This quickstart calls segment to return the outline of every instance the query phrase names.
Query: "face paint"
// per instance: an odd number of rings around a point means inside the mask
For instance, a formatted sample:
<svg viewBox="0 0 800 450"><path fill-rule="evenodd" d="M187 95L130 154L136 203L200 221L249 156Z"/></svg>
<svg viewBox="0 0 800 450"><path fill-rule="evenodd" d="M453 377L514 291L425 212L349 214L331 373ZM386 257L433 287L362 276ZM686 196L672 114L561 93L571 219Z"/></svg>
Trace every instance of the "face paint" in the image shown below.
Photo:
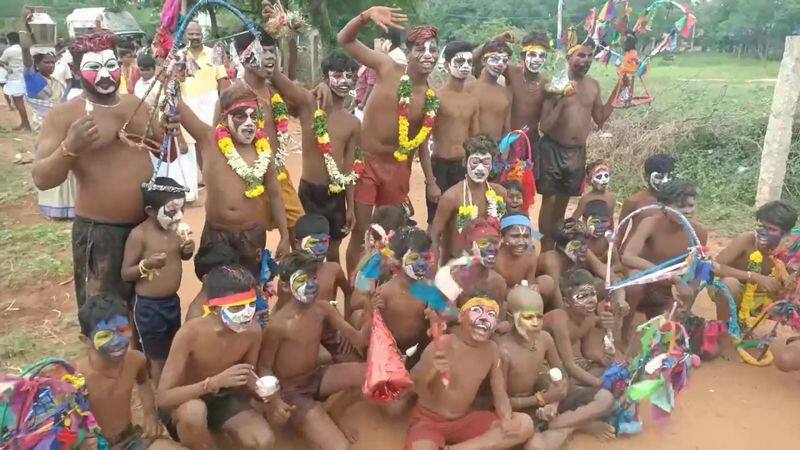
<svg viewBox="0 0 800 450"><path fill-rule="evenodd" d="M486 181L490 173L492 166L492 158L490 154L471 154L467 160L467 176L473 181L477 183L482 183Z"/></svg>
<svg viewBox="0 0 800 450"><path fill-rule="evenodd" d="M650 176L648 181L650 186L654 191L658 191L662 185L672 180L672 176L670 172L663 173L659 172L651 172Z"/></svg>
<svg viewBox="0 0 800 450"><path fill-rule="evenodd" d="M593 51L588 47L582 45L568 57L571 70L575 75L583 76L587 74L591 66L593 59Z"/></svg>
<svg viewBox="0 0 800 450"><path fill-rule="evenodd" d="M121 69L117 58L113 50L108 49L100 52L88 52L84 53L81 59L80 70L82 77L87 83L87 88L103 95L111 94L115 92L119 85L121 74Z"/></svg>
<svg viewBox="0 0 800 450"><path fill-rule="evenodd" d="M569 297L570 307L588 314L592 313L596 310L597 304L597 296L596 291L593 285L589 284L577 287Z"/></svg>
<svg viewBox="0 0 800 450"><path fill-rule="evenodd" d="M539 73L544 65L546 58L546 52L544 48L535 50L527 51L524 58L525 66L528 71L532 73Z"/></svg>
<svg viewBox="0 0 800 450"><path fill-rule="evenodd" d="M591 183L595 190L601 191L605 191L609 184L610 180L610 173L607 167L603 166L600 166L591 172Z"/></svg>
<svg viewBox="0 0 800 450"><path fill-rule="evenodd" d="M468 307L466 311L466 317L471 328L471 333L474 340L481 341L487 341L491 336L497 323L497 309L481 303L477 303ZM463 306L468 306L469 302Z"/></svg>
<svg viewBox="0 0 800 450"><path fill-rule="evenodd" d="M451 76L458 79L464 79L468 77L472 71L473 63L472 52L458 52L453 57L448 64Z"/></svg>
<svg viewBox="0 0 800 450"><path fill-rule="evenodd" d="M505 53L495 53L485 58L484 65L486 69L492 76L496 78L503 74L506 70L508 65L509 60L509 56Z"/></svg>
<svg viewBox="0 0 800 450"><path fill-rule="evenodd" d="M564 254L573 262L580 262L584 260L588 249L584 241L578 240L572 240L567 243L563 250Z"/></svg>
<svg viewBox="0 0 800 450"><path fill-rule="evenodd" d="M437 44L434 39L429 39L423 43L414 45L411 52L411 57L417 60L418 63L423 72L430 73L434 69L439 52Z"/></svg>
<svg viewBox="0 0 800 450"><path fill-rule="evenodd" d="M402 267L407 276L415 280L420 280L427 277L430 273L433 260L433 252L429 251L422 253L409 249L402 257Z"/></svg>
<svg viewBox="0 0 800 450"><path fill-rule="evenodd" d="M299 301L303 303L308 304L315 302L319 293L319 285L316 276L312 276L303 271L297 271L290 276L289 285L290 283L290 289L294 297Z"/></svg>
<svg viewBox="0 0 800 450"><path fill-rule="evenodd" d="M521 225L514 225L504 231L503 236L503 244L508 247L515 256L520 256L526 254L531 247L531 228Z"/></svg>
<svg viewBox="0 0 800 450"><path fill-rule="evenodd" d="M606 232L610 229L610 218L606 217L596 216L591 216L586 219L587 226L590 232L594 237L599 238L604 237Z"/></svg>
<svg viewBox="0 0 800 450"><path fill-rule="evenodd" d="M693 196L686 197L682 202L675 205L670 205L675 209L687 218L691 218L696 210L696 202Z"/></svg>
<svg viewBox="0 0 800 450"><path fill-rule="evenodd" d="M258 116L256 108L237 108L229 113L227 122L228 128L234 138L239 142L244 144L248 144L252 143L256 136Z"/></svg>
<svg viewBox="0 0 800 450"><path fill-rule="evenodd" d="M480 261L483 266L489 268L493 267L496 261L499 243L497 238L485 237L473 243L475 252L479 257Z"/></svg>
<svg viewBox="0 0 800 450"><path fill-rule="evenodd" d="M326 256L329 248L330 236L327 234L321 233L319 234L315 234L304 237L301 241L301 249L313 255L316 259L322 261Z"/></svg>
<svg viewBox="0 0 800 450"><path fill-rule="evenodd" d="M328 85L333 93L340 97L347 97L349 94L355 83L355 77L353 71L328 71L327 77Z"/></svg>
<svg viewBox="0 0 800 450"><path fill-rule="evenodd" d="M127 317L119 315L107 320L100 321L96 326L91 337L94 348L106 358L113 360L118 360L124 357L127 352L131 335L131 328Z"/></svg>
<svg viewBox="0 0 800 450"><path fill-rule="evenodd" d="M527 308L513 313L514 324L517 331L521 336L527 339L530 333L535 333L542 330L543 322L543 309Z"/></svg>
<svg viewBox="0 0 800 450"><path fill-rule="evenodd" d="M755 233L755 238L757 246L760 251L770 253L778 247L786 233L778 227L766 224L760 222L757 227Z"/></svg>
<svg viewBox="0 0 800 450"><path fill-rule="evenodd" d="M237 333L240 333L246 330L252 324L252 320L255 314L256 309L255 302L252 302L246 305L220 307L220 316L223 322L228 328Z"/></svg>
<svg viewBox="0 0 800 450"><path fill-rule="evenodd" d="M182 219L185 199L183 198L176 198L169 201L158 209L156 216L157 221L164 230L168 230L175 231Z"/></svg>

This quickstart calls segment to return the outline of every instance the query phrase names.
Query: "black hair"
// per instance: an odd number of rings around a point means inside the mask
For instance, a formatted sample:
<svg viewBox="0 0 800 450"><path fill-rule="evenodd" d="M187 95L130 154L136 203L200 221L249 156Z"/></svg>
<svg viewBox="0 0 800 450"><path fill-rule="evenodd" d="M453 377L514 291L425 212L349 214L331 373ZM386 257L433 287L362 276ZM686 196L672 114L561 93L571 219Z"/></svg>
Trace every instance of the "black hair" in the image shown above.
<svg viewBox="0 0 800 450"><path fill-rule="evenodd" d="M55 63L55 56L51 53L40 53L38 54L32 55L32 59L34 67L40 63L41 63L44 58L48 56L52 57Z"/></svg>
<svg viewBox="0 0 800 450"><path fill-rule="evenodd" d="M486 134L479 134L464 141L463 146L465 150L465 154L467 158L474 154L479 154L488 153L494 158L498 147L498 141L497 141Z"/></svg>
<svg viewBox="0 0 800 450"><path fill-rule="evenodd" d="M590 172L596 167L600 165L602 165L609 166L602 160L595 160L586 164L586 173L588 176Z"/></svg>
<svg viewBox="0 0 800 450"><path fill-rule="evenodd" d="M234 37L234 47L240 55L255 39L253 34L246 30L244 30ZM262 27L255 27L256 31L260 34L260 44L263 46L275 46L276 42L273 37L266 32Z"/></svg>
<svg viewBox="0 0 800 450"><path fill-rule="evenodd" d="M623 49L626 51L635 50L638 44L638 40L636 36L633 32L629 31L625 33L625 37Z"/></svg>
<svg viewBox="0 0 800 450"><path fill-rule="evenodd" d="M567 243L573 240L585 240L588 235L588 231L583 222L573 218L568 218L558 224L558 230L555 236L555 242L557 246L566 246Z"/></svg>
<svg viewBox="0 0 800 450"><path fill-rule="evenodd" d="M281 282L289 282L291 275L298 271L303 271L309 273L315 273L318 267L319 263L314 256L304 251L298 251L296 250L282 257L279 262L278 267L278 275Z"/></svg>
<svg viewBox="0 0 800 450"><path fill-rule="evenodd" d="M21 43L20 42L20 37L18 32L13 31L6 34L6 38L7 38L9 44L13 45Z"/></svg>
<svg viewBox="0 0 800 450"><path fill-rule="evenodd" d="M308 236L315 234L330 234L330 226L327 218L318 214L306 214L298 219L295 225L295 233L296 239L300 240Z"/></svg>
<svg viewBox="0 0 800 450"><path fill-rule="evenodd" d="M589 217L593 216L598 217L611 217L611 213L609 209L608 205L605 201L601 200L592 200L586 204L583 214L583 217Z"/></svg>
<svg viewBox="0 0 800 450"><path fill-rule="evenodd" d="M119 57L122 57L124 53L125 54L133 54L134 50L131 43L126 41L122 42L117 45L117 53Z"/></svg>
<svg viewBox="0 0 800 450"><path fill-rule="evenodd" d="M797 211L787 203L780 201L773 201L765 204L758 209L756 213L756 218L763 223L778 227L785 232L789 232L795 225L797 221L798 215Z"/></svg>
<svg viewBox="0 0 800 450"><path fill-rule="evenodd" d="M243 99L250 99L257 100L257 97L253 91L246 85L242 83L235 83L221 92L219 98L219 103L221 111L226 111L228 107L232 105L236 102ZM225 120L224 116L219 120Z"/></svg>
<svg viewBox="0 0 800 450"><path fill-rule="evenodd" d="M237 251L232 247L226 243L222 242L213 242L199 248L194 258L194 268L196 276L200 280L214 268L225 265L235 265L240 263L240 257Z"/></svg>
<svg viewBox="0 0 800 450"><path fill-rule="evenodd" d="M505 187L507 191L508 190L515 190L521 193L524 192L523 187L521 182L517 180L508 180L503 183L503 187Z"/></svg>
<svg viewBox="0 0 800 450"><path fill-rule="evenodd" d="M445 62L449 63L456 54L462 52L470 52L474 49L474 45L468 42L461 40L454 40L446 45L443 55Z"/></svg>
<svg viewBox="0 0 800 450"><path fill-rule="evenodd" d="M589 284L594 286L595 282L594 278L590 272L584 269L570 269L560 278L560 286L563 293L568 296L571 295L572 290L581 286Z"/></svg>
<svg viewBox="0 0 800 450"><path fill-rule="evenodd" d="M256 280L252 273L242 265L236 264L213 267L208 273L203 287L208 299L212 299L248 291L256 286Z"/></svg>
<svg viewBox="0 0 800 450"><path fill-rule="evenodd" d="M137 57L137 64L140 69L145 68L155 68L156 64L155 59L151 55L147 54L142 54Z"/></svg>
<svg viewBox="0 0 800 450"><path fill-rule="evenodd" d="M406 225L408 218L404 209L400 206L388 205L377 208L372 218L371 223L381 225L387 233L391 230L397 230Z"/></svg>
<svg viewBox="0 0 800 450"><path fill-rule="evenodd" d="M392 236L389 241L389 247L394 253L396 257L401 258L407 251L412 250L419 252L426 251L430 249L432 242L426 232L416 227L403 227Z"/></svg>
<svg viewBox="0 0 800 450"><path fill-rule="evenodd" d="M675 160L671 157L665 154L659 154L661 153L650 156L644 163L644 174L646 179L649 180L650 175L655 172L664 173L673 172L675 168Z"/></svg>
<svg viewBox="0 0 800 450"><path fill-rule="evenodd" d="M338 71L347 72L345 71L357 72L359 68L358 63L353 59L343 52L339 50L332 51L325 57L321 63L322 76L327 79L329 71Z"/></svg>
<svg viewBox="0 0 800 450"><path fill-rule="evenodd" d="M696 186L692 182L678 179L675 179L661 185L657 194L657 198L658 202L664 205L679 205L685 198L696 196L697 192Z"/></svg>
<svg viewBox="0 0 800 450"><path fill-rule="evenodd" d="M399 30L391 28L383 34L383 37L391 42L391 46L390 51L400 47L403 39L403 33Z"/></svg>
<svg viewBox="0 0 800 450"><path fill-rule="evenodd" d="M511 48L507 42L499 40L495 40L487 43L483 46L483 51L484 55L491 52L506 53L510 57L513 53Z"/></svg>
<svg viewBox="0 0 800 450"><path fill-rule="evenodd" d="M550 40L546 32L541 30L535 30L531 32L522 38L521 45L524 47L530 45L538 45L543 47L546 49L550 47Z"/></svg>
<svg viewBox="0 0 800 450"><path fill-rule="evenodd" d="M128 307L126 302L117 294L110 292L104 292L89 297L85 303L79 308L78 315L78 319L82 334L88 338L99 322L109 320L114 317L119 316L128 317Z"/></svg>
<svg viewBox="0 0 800 450"><path fill-rule="evenodd" d="M142 189L143 191L143 206L145 207L149 206L156 210L157 210L172 199L185 198L185 192L169 192L153 189L149 191L146 184ZM173 179L168 177L157 177L155 180L155 186L163 186L177 188L183 188L183 186Z"/></svg>

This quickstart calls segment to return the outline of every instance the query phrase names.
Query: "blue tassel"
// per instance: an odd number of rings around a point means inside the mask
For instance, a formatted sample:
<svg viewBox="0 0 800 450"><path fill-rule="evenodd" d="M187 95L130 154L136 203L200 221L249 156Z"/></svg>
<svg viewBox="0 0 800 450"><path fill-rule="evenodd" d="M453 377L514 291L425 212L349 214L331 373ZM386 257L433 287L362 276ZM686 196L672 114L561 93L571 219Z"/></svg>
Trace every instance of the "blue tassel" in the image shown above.
<svg viewBox="0 0 800 450"><path fill-rule="evenodd" d="M434 286L421 282L414 282L410 287L409 294L424 302L432 309L437 311L441 311L449 308L449 302L439 289Z"/></svg>
<svg viewBox="0 0 800 450"><path fill-rule="evenodd" d="M498 148L501 154L505 154L511 146L516 140L520 138L520 134L517 132L511 132L502 139L499 144Z"/></svg>
<svg viewBox="0 0 800 450"><path fill-rule="evenodd" d="M364 278L369 279L376 279L379 277L382 265L382 261L380 252L378 252L372 256L361 271Z"/></svg>

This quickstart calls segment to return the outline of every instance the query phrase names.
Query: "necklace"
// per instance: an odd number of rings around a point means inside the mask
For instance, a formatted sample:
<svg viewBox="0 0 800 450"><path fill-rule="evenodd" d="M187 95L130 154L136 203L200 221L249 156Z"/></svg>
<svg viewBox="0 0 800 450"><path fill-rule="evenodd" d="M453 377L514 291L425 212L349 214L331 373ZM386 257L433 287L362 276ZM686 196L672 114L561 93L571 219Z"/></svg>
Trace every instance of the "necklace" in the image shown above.
<svg viewBox="0 0 800 450"><path fill-rule="evenodd" d="M409 154L417 149L427 138L435 124L435 120L440 104L439 100L433 90L429 88L425 91L426 99L423 108L423 118L422 127L414 138L409 141L409 111L412 95L412 83L410 77L405 73L400 79L398 90L398 140L399 148L394 152L394 156L397 161L402 162L407 161Z"/></svg>
<svg viewBox="0 0 800 450"><path fill-rule="evenodd" d="M244 182L246 187L244 194L247 198L256 198L264 193L263 178L268 168L272 154L270 145L265 133L263 120L259 119L255 145L257 157L253 167L248 166L236 149L233 143L230 131L222 123L218 124L215 131L218 147L221 152L225 157L229 166Z"/></svg>
<svg viewBox="0 0 800 450"><path fill-rule="evenodd" d="M459 207L456 223L459 234L469 221L476 219L478 216L478 208L473 202L472 193L468 186L468 181L465 179L463 186L463 195L462 193L463 203ZM500 196L492 189L487 180L485 197L487 201L487 215L498 220L506 213L506 208L504 199Z"/></svg>
<svg viewBox="0 0 800 450"><path fill-rule="evenodd" d="M318 108L315 112L312 124L312 128L317 141L317 147L322 154L324 159L324 163L329 177L329 184L328 189L330 193L335 194L344 191L347 187L355 184L360 175L363 171L363 160L359 150L356 150L356 155L353 167L353 171L346 175L341 173L332 155L332 147L330 143L330 137L328 133L327 116L323 110Z"/></svg>
<svg viewBox="0 0 800 450"><path fill-rule="evenodd" d="M119 105L120 101L119 97L117 97L116 103L108 105L94 102L91 100L84 94L83 97L87 105L86 108L89 111L91 111L91 106L96 106L104 108L113 108Z"/></svg>

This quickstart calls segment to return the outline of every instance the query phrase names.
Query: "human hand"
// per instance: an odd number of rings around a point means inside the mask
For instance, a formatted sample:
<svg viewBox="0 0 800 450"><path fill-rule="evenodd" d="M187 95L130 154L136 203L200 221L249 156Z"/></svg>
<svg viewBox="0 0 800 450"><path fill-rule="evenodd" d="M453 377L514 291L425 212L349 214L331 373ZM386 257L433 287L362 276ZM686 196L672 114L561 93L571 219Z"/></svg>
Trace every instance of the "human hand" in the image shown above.
<svg viewBox="0 0 800 450"><path fill-rule="evenodd" d="M164 267L166 262L167 255L163 252L159 252L153 254L146 258L144 264L145 268L150 269L159 269Z"/></svg>
<svg viewBox="0 0 800 450"><path fill-rule="evenodd" d="M356 347L348 340L344 338L340 335L338 338L337 351L340 355L354 354L358 354L360 353Z"/></svg>
<svg viewBox="0 0 800 450"><path fill-rule="evenodd" d="M619 298L616 302L617 308L617 313L618 313L620 317L627 317L627 316L630 312L630 307L626 300L620 299Z"/></svg>
<svg viewBox="0 0 800 450"><path fill-rule="evenodd" d="M195 242L191 239L186 239L188 240L183 241L180 248L182 254L194 254L195 248Z"/></svg>
<svg viewBox="0 0 800 450"><path fill-rule="evenodd" d="M615 326L618 318L614 315L611 303L607 301L603 301L598 305L597 312L598 317L600 321L601 326L606 329L613 329Z"/></svg>
<svg viewBox="0 0 800 450"><path fill-rule="evenodd" d="M505 419L501 419L500 424L501 429L505 436L516 436L521 435L523 431L523 427L519 420L518 421L514 416Z"/></svg>
<svg viewBox="0 0 800 450"><path fill-rule="evenodd" d="M282 236L276 249L275 254L275 259L278 260L283 256L291 252L291 248L288 236Z"/></svg>
<svg viewBox="0 0 800 450"><path fill-rule="evenodd" d="M99 136L99 131L91 115L84 115L71 124L64 142L65 149L69 152L74 154L78 154L82 152L96 141Z"/></svg>
<svg viewBox="0 0 800 450"><path fill-rule="evenodd" d="M426 182L426 197L430 202L434 203L438 203L439 200L442 194L441 190L438 186L434 180L430 182Z"/></svg>
<svg viewBox="0 0 800 450"><path fill-rule="evenodd" d="M777 293L782 287L780 281L770 276L766 275L753 273L751 277L754 282L763 290L771 294Z"/></svg>
<svg viewBox="0 0 800 450"><path fill-rule="evenodd" d="M151 413L149 414L145 414L143 420L142 427L145 437L150 437L150 438L159 436L161 433L161 427L159 422L155 414Z"/></svg>
<svg viewBox="0 0 800 450"><path fill-rule="evenodd" d="M220 388L239 387L247 384L248 380L253 374L253 367L249 364L240 363L242 364L236 364L211 378L212 378L214 385Z"/></svg>
<svg viewBox="0 0 800 450"><path fill-rule="evenodd" d="M174 114L164 114L161 119L161 126L168 132L173 133L177 132L180 128L180 115L176 113Z"/></svg>
<svg viewBox="0 0 800 450"><path fill-rule="evenodd" d="M385 309L385 300L380 292L375 292L370 298L370 303L373 310L382 311Z"/></svg>
<svg viewBox="0 0 800 450"><path fill-rule="evenodd" d="M361 14L364 15L377 25L387 32L389 27L400 30L404 29L403 24L408 21L408 16L402 13L402 8L379 6L373 6Z"/></svg>
<svg viewBox="0 0 800 450"><path fill-rule="evenodd" d="M19 34L20 41L19 43L22 49L29 49L33 46L33 42L31 34L25 31L20 31Z"/></svg>
<svg viewBox="0 0 800 450"><path fill-rule="evenodd" d="M269 422L281 426L287 423L296 407L287 403L277 394L275 394L270 402L270 414L273 420Z"/></svg>
<svg viewBox="0 0 800 450"><path fill-rule="evenodd" d="M536 417L543 421L549 422L551 420L557 415L558 403L551 403L538 408L535 413Z"/></svg>
<svg viewBox="0 0 800 450"><path fill-rule="evenodd" d="M315 97L318 108L325 109L332 105L332 93L329 86L325 83L321 81L316 87L311 90L311 92Z"/></svg>

